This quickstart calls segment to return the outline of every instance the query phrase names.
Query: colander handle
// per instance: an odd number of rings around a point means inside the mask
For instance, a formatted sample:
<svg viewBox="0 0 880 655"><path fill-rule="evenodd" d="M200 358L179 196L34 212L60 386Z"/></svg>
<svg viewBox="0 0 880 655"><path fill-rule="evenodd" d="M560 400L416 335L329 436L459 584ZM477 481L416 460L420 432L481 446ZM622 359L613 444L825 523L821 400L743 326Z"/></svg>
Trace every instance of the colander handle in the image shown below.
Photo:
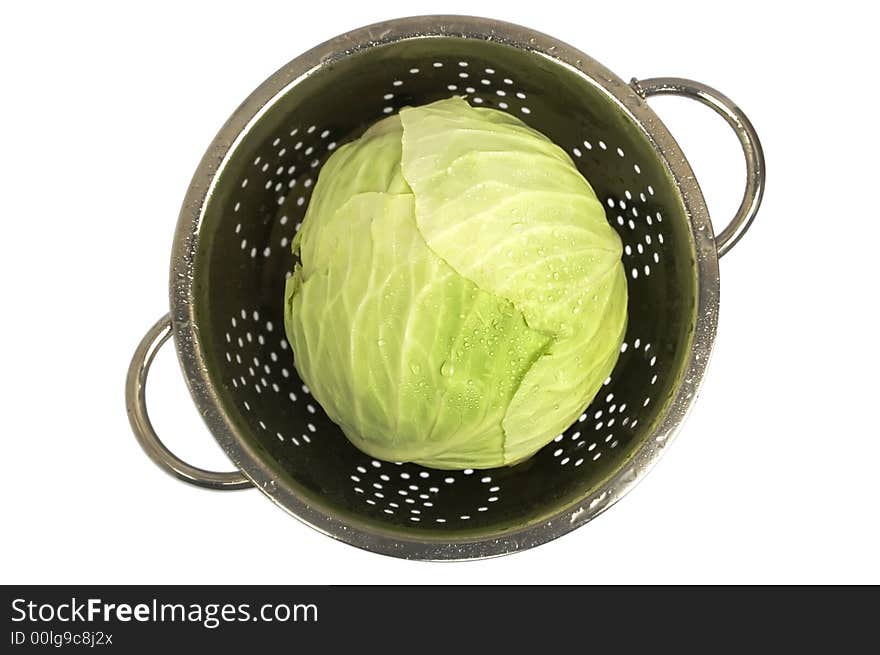
<svg viewBox="0 0 880 655"><path fill-rule="evenodd" d="M674 95L696 100L708 106L725 119L735 132L740 142L745 156L747 173L746 188L740 205L733 219L715 239L718 256L723 256L736 244L749 228L759 209L762 199L765 183L765 164L762 146L756 133L749 119L735 103L718 91L704 84L684 78L663 77L643 80L632 79L631 84L638 94L646 99L656 95Z"/></svg>
<svg viewBox="0 0 880 655"><path fill-rule="evenodd" d="M171 452L163 443L154 430L147 411L145 394L146 382L150 367L159 348L168 340L172 333L170 315L166 314L146 333L136 349L129 367L126 382L126 405L131 427L138 441L151 460L166 472L183 481L197 486L218 490L232 490L249 488L253 484L241 471L226 472L217 472L209 471L190 465Z"/></svg>

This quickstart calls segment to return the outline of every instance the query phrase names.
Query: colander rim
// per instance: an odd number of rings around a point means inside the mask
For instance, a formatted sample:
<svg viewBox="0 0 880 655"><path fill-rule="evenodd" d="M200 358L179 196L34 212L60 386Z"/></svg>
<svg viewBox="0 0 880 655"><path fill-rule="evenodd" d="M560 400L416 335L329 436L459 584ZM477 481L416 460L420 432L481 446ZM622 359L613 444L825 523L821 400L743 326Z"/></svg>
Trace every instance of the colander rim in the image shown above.
<svg viewBox="0 0 880 655"><path fill-rule="evenodd" d="M631 86L583 52L548 35L511 23L473 16L435 15L394 19L359 28L333 38L296 57L269 77L238 107L216 135L196 169L181 208L173 242L170 272L170 308L175 347L191 394L211 433L235 465L271 500L298 519L326 535L373 552L411 559L434 560L461 560L500 556L546 543L581 526L618 501L648 472L674 437L694 401L710 357L717 326L720 280L714 234L702 192L678 144L644 99ZM364 50L408 39L442 37L490 40L534 52L570 68L601 91L642 131L677 187L688 219L695 258L696 309L691 344L681 375L665 411L639 449L596 490L541 521L489 536L450 538L380 527L367 521L342 519L279 478L226 414L206 365L196 317L195 270L202 220L219 175L241 139L266 110L294 84L331 62Z"/></svg>

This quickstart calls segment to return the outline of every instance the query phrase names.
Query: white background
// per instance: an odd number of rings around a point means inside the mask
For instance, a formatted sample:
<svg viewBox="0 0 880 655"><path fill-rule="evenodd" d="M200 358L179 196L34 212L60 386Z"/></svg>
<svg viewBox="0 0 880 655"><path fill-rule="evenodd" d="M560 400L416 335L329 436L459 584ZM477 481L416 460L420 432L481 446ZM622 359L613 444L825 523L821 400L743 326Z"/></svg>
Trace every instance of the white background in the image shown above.
<svg viewBox="0 0 880 655"><path fill-rule="evenodd" d="M826 15L804 3L785 9L771 2L496 2L492 1L149 3L138 11L116 3L13 4L4 11L0 49L2 80L0 163L2 227L2 435L0 583L395 583L880 582L878 524L880 445L878 333L878 106L876 25L859 3L836 2ZM626 498L597 520L555 542L513 556L474 563L438 564L397 561L337 543L290 518L257 492L205 492L176 482L149 463L130 433L123 404L124 375L132 350L147 327L167 310L168 256L179 206L197 161L220 125L250 91L287 60L337 33L383 19L426 12L479 14L527 25L581 48L624 78L674 74L707 82L736 100L756 125L767 154L768 180L764 205L751 231L721 263L722 295L720 325L713 359L695 409L661 464ZM698 104L669 98L650 101L688 154L719 228L739 202L745 172L737 142L722 121ZM148 397L156 426L169 445L203 467L229 467L190 401L171 347L158 356Z"/></svg>

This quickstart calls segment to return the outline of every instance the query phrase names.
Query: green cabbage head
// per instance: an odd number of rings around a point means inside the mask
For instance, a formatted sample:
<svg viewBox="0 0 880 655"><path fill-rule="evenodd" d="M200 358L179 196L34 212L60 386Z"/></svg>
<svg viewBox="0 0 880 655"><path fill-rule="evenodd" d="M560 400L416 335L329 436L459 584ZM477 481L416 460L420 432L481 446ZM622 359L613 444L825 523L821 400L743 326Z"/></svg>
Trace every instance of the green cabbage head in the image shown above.
<svg viewBox="0 0 880 655"><path fill-rule="evenodd" d="M590 402L615 364L625 330L627 293L618 234L607 224L602 204L563 150L510 114L472 106L459 97L403 110L373 125L361 138L338 149L322 168L302 226L292 245L299 261L285 288L285 327L300 375L326 412L357 448L376 458L446 469L498 467L525 460L571 424Z"/></svg>

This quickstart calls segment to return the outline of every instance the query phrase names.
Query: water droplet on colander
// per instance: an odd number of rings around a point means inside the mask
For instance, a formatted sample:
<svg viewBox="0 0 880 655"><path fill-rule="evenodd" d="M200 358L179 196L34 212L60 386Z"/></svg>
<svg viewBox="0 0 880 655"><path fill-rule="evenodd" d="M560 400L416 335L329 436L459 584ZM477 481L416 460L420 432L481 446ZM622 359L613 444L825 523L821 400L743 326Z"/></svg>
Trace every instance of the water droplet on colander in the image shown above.
<svg viewBox="0 0 880 655"><path fill-rule="evenodd" d="M448 377L452 376L455 371L453 363L449 361L445 361L442 365L440 371L442 376Z"/></svg>
<svg viewBox="0 0 880 655"><path fill-rule="evenodd" d="M467 381L467 385L469 386L473 386L474 382L472 379L468 379Z"/></svg>
<svg viewBox="0 0 880 655"><path fill-rule="evenodd" d="M552 275L552 276L554 280L558 280L560 278L560 274L556 271L554 271Z"/></svg>
<svg viewBox="0 0 880 655"><path fill-rule="evenodd" d="M421 370L421 366L417 363L413 363L410 365L410 369L413 374L419 374Z"/></svg>
<svg viewBox="0 0 880 655"><path fill-rule="evenodd" d="M377 342L377 346L381 348L382 346L383 348L386 343L387 342L383 339L378 339Z"/></svg>
<svg viewBox="0 0 880 655"><path fill-rule="evenodd" d="M276 491L277 486L275 481L274 480L270 480L265 482L264 482L263 486L268 492L272 493Z"/></svg>

